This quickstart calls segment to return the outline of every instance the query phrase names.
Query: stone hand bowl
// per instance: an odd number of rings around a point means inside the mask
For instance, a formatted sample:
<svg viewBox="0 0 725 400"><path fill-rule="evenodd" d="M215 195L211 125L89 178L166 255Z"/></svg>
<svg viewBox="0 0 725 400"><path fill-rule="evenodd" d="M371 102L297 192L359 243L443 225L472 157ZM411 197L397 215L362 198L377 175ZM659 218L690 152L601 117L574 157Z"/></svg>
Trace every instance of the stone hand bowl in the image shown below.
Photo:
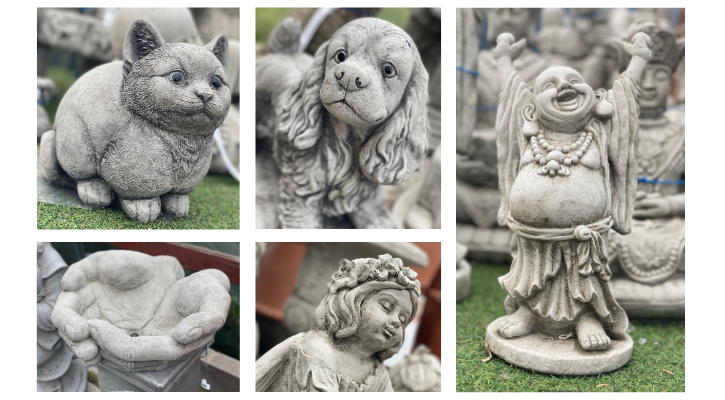
<svg viewBox="0 0 725 400"><path fill-rule="evenodd" d="M180 263L171 256L152 256L132 251L114 250L95 253L69 267L62 281L62 290L51 316L51 320L75 354L87 365L94 365L103 360L103 364L127 371L141 371L160 370L193 356L213 339L214 333L224 325L231 302L229 294L230 281L224 273L215 269L204 270L185 277Z"/></svg>

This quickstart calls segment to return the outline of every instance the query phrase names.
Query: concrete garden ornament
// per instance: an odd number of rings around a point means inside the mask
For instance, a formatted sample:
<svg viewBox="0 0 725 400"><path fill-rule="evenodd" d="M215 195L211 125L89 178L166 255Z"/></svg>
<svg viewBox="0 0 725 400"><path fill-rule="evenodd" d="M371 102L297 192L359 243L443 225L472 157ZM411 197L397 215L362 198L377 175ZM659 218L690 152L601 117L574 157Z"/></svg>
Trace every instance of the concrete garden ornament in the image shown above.
<svg viewBox="0 0 725 400"><path fill-rule="evenodd" d="M417 274L398 259L386 254L377 258L364 258L351 261L343 260L341 268L334 274L328 293L316 310L316 323L314 328L308 332L298 334L286 340L262 356L256 363L256 391L325 391L340 392L393 391L391 381L383 361L397 353L403 344L405 329L416 315L421 283L416 278Z"/></svg>
<svg viewBox="0 0 725 400"><path fill-rule="evenodd" d="M678 184L685 176L685 130L684 111L665 112L673 74L684 55L684 39L678 42L671 33L658 27L655 21L645 19L634 24L633 29L647 33L652 39L653 56L643 75L640 102L640 139L638 147L638 176L647 179L637 183L637 200L634 207L632 234L625 236L614 233L610 234L609 253L614 275L611 284L613 295L631 317L658 318L685 318L685 200L684 185ZM620 62L628 60L628 55L623 50L620 42L611 44Z"/></svg>
<svg viewBox="0 0 725 400"><path fill-rule="evenodd" d="M62 289L50 318L61 336L79 358L87 365L94 365L100 362L104 366L123 371L158 371L194 356L212 340L215 333L224 325L231 302L229 294L230 282L227 276L219 270L211 269L201 271L186 277L180 264L175 258L167 256L154 257L138 252L113 250L95 253L69 267L62 281Z"/></svg>
<svg viewBox="0 0 725 400"><path fill-rule="evenodd" d="M498 218L500 224L507 224L516 234L515 250L510 272L498 280L507 293L506 306L509 315L499 318L488 326L486 336L492 352L515 365L540 372L565 375L586 375L612 371L624 365L632 355L632 340L625 332L628 325L628 317L612 296L608 284L611 274L605 253L607 232L612 229L623 234L629 233L635 200L639 81L650 58L649 37L643 33L636 34L626 49L632 56L628 69L619 76L611 90L593 90L574 69L563 67L548 68L536 80L532 91L521 79L511 63L525 49L525 40L515 43L512 34L500 34L494 51L502 84L496 126L498 138L499 179L503 197Z"/></svg>
<svg viewBox="0 0 725 400"><path fill-rule="evenodd" d="M103 65L82 76L65 95L58 109L54 130L43 135L40 152L45 179L59 185L75 186L83 203L96 208L108 207L116 196L124 212L136 223L151 223L162 213L168 218L183 218L190 212L188 195L206 175L211 159L211 143L214 131L222 124L230 106L231 96L223 65L227 50L227 41L222 35L203 47L182 43L167 44L150 24L140 19L129 30L123 50L124 60Z"/></svg>
<svg viewBox="0 0 725 400"><path fill-rule="evenodd" d="M379 185L397 185L420 167L427 149L427 119L428 77L414 42L403 30L388 22L373 18L363 18L346 24L319 48L309 69L301 70L298 54L299 24L289 18L276 28L270 49L277 51L257 60L257 98L268 98L275 115L273 124L274 158L280 170L278 218L282 228L321 228L325 217L348 217L356 228L395 228L395 224L380 197Z"/></svg>

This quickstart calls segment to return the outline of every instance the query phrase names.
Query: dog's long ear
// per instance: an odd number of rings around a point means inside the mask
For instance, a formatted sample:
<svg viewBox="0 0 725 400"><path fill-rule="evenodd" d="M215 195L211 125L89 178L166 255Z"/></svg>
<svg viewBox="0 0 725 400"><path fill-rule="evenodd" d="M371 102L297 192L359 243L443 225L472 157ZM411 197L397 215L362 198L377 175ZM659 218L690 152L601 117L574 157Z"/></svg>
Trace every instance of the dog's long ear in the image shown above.
<svg viewBox="0 0 725 400"><path fill-rule="evenodd" d="M321 46L316 53L312 66L303 76L299 85L293 89L289 95L282 94L279 115L278 139L289 141L295 149L303 150L312 147L323 133L324 127L323 118L325 110L320 99L320 91L324 78L329 40Z"/></svg>
<svg viewBox="0 0 725 400"><path fill-rule="evenodd" d="M427 150L427 133L429 128L427 115L428 85L428 75L416 51L414 70L404 95L397 109L371 136L362 148L360 154L359 162L364 175L373 182L380 184L397 184L405 180L407 176L419 169Z"/></svg>

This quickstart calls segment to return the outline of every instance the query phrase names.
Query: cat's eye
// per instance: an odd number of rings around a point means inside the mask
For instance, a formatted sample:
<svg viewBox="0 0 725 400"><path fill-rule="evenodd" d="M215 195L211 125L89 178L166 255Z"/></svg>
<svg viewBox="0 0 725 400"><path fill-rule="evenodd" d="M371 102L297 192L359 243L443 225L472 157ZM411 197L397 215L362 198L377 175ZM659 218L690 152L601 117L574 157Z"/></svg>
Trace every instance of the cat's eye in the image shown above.
<svg viewBox="0 0 725 400"><path fill-rule="evenodd" d="M173 71L171 75L171 80L175 83L179 83L183 81L184 77L183 73L182 73L179 71Z"/></svg>
<svg viewBox="0 0 725 400"><path fill-rule="evenodd" d="M388 78L394 77L396 74L395 68L389 63L385 63L382 68L382 71L385 77Z"/></svg>
<svg viewBox="0 0 725 400"><path fill-rule="evenodd" d="M344 50L340 50L333 57L336 62L340 63L345 61L346 59L346 54Z"/></svg>
<svg viewBox="0 0 725 400"><path fill-rule="evenodd" d="M222 82L220 77L216 75L214 76L213 76L211 80L211 84L216 88L218 89L219 88L222 86Z"/></svg>

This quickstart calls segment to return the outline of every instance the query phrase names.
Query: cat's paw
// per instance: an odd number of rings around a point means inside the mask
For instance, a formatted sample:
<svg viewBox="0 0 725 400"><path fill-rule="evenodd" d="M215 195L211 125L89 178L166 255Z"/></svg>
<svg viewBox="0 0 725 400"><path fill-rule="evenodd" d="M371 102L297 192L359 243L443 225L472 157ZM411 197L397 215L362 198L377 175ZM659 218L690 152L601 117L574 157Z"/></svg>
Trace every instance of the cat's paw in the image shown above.
<svg viewBox="0 0 725 400"><path fill-rule="evenodd" d="M183 218L187 216L189 212L189 200L188 195L168 193L161 196L161 208L164 215L168 218Z"/></svg>
<svg viewBox="0 0 725 400"><path fill-rule="evenodd" d="M104 180L97 178L93 179L77 181L77 191L80 198L83 203L93 208L103 208L109 206L113 200L114 194L110 186Z"/></svg>
<svg viewBox="0 0 725 400"><path fill-rule="evenodd" d="M153 222L159 215L161 211L160 197L156 197L149 199L121 199L120 202L122 210L135 222L145 224Z"/></svg>

